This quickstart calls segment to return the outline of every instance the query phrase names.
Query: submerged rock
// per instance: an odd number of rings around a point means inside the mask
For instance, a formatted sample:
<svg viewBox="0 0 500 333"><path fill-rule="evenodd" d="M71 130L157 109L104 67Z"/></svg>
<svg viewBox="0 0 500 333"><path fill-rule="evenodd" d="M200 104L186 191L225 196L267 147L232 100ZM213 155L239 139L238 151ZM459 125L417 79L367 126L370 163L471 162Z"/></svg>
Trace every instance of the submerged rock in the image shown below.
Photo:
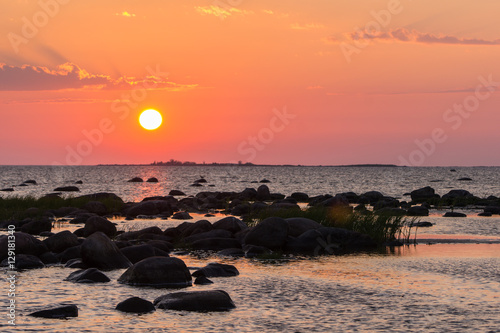
<svg viewBox="0 0 500 333"><path fill-rule="evenodd" d="M77 192L81 190L78 187L74 186L64 186L62 187L58 187L52 191L56 192Z"/></svg>
<svg viewBox="0 0 500 333"><path fill-rule="evenodd" d="M239 275L239 272L235 266L226 264L214 263L209 263L208 265L194 272L191 276L197 277L201 276L212 277L228 277L235 276Z"/></svg>
<svg viewBox="0 0 500 333"><path fill-rule="evenodd" d="M442 216L445 217L467 217L467 215L463 213L455 212L447 212Z"/></svg>
<svg viewBox="0 0 500 333"><path fill-rule="evenodd" d="M141 178L139 177L135 177L127 181L129 182L133 182L137 183L145 181Z"/></svg>
<svg viewBox="0 0 500 333"><path fill-rule="evenodd" d="M183 311L199 311L203 312L220 311L226 311L235 308L236 306L227 292L220 290L213 290L209 291L179 292L164 295L159 297L154 300L154 304L157 308Z"/></svg>
<svg viewBox="0 0 500 333"><path fill-rule="evenodd" d="M76 305L69 303L62 303L60 304L51 306L47 309L34 312L29 314L29 316L46 318L61 319L72 317L78 317L78 308Z"/></svg>
<svg viewBox="0 0 500 333"><path fill-rule="evenodd" d="M65 280L76 283L101 283L110 282L110 279L102 272L95 268L90 268L88 269L84 269L76 271L70 274Z"/></svg>
<svg viewBox="0 0 500 333"><path fill-rule="evenodd" d="M152 302L143 299L138 297L131 297L126 300L121 302L117 305L115 309L123 312L132 313L147 313L155 311L156 309Z"/></svg>

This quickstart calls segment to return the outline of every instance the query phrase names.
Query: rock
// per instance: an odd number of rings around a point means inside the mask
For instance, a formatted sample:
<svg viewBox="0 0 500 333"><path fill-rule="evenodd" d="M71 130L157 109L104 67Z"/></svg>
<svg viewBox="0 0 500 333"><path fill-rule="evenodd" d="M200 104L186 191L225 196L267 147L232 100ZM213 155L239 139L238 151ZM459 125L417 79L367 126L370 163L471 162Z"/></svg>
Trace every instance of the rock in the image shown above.
<svg viewBox="0 0 500 333"><path fill-rule="evenodd" d="M212 224L209 221L205 220L201 220L194 223L187 223L184 225L188 227L183 228L181 232L181 237L186 237L188 236L207 232L212 230L213 228Z"/></svg>
<svg viewBox="0 0 500 333"><path fill-rule="evenodd" d="M320 254L326 254L343 253L376 248L377 244L368 236L352 231L340 228L323 227L321 228L307 231L298 237L288 239L286 249L290 252L295 253L319 255Z"/></svg>
<svg viewBox="0 0 500 333"><path fill-rule="evenodd" d="M226 217L214 223L213 226L214 229L219 229L226 230L234 234L243 230L248 229L248 226L243 222L239 219L235 217Z"/></svg>
<svg viewBox="0 0 500 333"><path fill-rule="evenodd" d="M87 210L88 212L93 213L99 215L105 215L108 213L108 209L106 206L106 205L99 201L90 201L83 206L83 209Z"/></svg>
<svg viewBox="0 0 500 333"><path fill-rule="evenodd" d="M40 219L36 219L23 225L20 229L20 231L29 234L34 235L38 235L42 232L49 231L49 233L52 229L52 221L47 218L44 218Z"/></svg>
<svg viewBox="0 0 500 333"><path fill-rule="evenodd" d="M332 197L318 203L317 204L316 206L323 207L346 207L350 206L348 200L344 197L340 195L338 196Z"/></svg>
<svg viewBox="0 0 500 333"><path fill-rule="evenodd" d="M23 184L28 184L37 185L37 182L34 180L28 180L23 182L25 183Z"/></svg>
<svg viewBox="0 0 500 333"><path fill-rule="evenodd" d="M313 229L317 229L321 227L322 227L322 225L315 221L307 218L295 217L297 218L287 218L286 221L288 224L288 235L293 237L297 237L299 236L306 231Z"/></svg>
<svg viewBox="0 0 500 333"><path fill-rule="evenodd" d="M235 266L226 264L214 263L209 263L208 265L194 272L191 276L197 277L201 276L212 277L228 277L235 276L239 275L239 272Z"/></svg>
<svg viewBox="0 0 500 333"><path fill-rule="evenodd" d="M128 181L128 182L139 183L145 181L141 178L139 177L135 177L129 180Z"/></svg>
<svg viewBox="0 0 500 333"><path fill-rule="evenodd" d="M146 244L142 244L140 245L136 245L123 248L120 250L129 260L132 264L134 264L142 260L150 257L154 257L156 254L154 247L150 245ZM168 258L168 253L167 256Z"/></svg>
<svg viewBox="0 0 500 333"><path fill-rule="evenodd" d="M377 215L394 216L403 216L407 214L407 211L403 209L399 208L389 207L384 207L373 212Z"/></svg>
<svg viewBox="0 0 500 333"><path fill-rule="evenodd" d="M257 191L253 188L246 188L241 192L239 196L241 199L242 200L255 200L257 197Z"/></svg>
<svg viewBox="0 0 500 333"><path fill-rule="evenodd" d="M103 233L98 231L89 236L81 245L82 262L89 267L94 267L103 270L109 270L127 268L131 266L131 262L123 255L115 244Z"/></svg>
<svg viewBox="0 0 500 333"><path fill-rule="evenodd" d="M169 193L169 195L174 196L184 196L187 195L183 192L179 190L171 190Z"/></svg>
<svg viewBox="0 0 500 333"><path fill-rule="evenodd" d="M74 183L80 185L83 184L83 181L81 180L79 180Z"/></svg>
<svg viewBox="0 0 500 333"><path fill-rule="evenodd" d="M49 251L44 243L33 236L29 234L21 232L14 233L15 238L15 242L16 256L22 254L29 254L37 256ZM4 235L0 237L0 260L3 260L8 257L8 235Z"/></svg>
<svg viewBox="0 0 500 333"><path fill-rule="evenodd" d="M271 194L268 186L266 185L262 185L258 187L257 192L257 200L263 201L270 200L271 198Z"/></svg>
<svg viewBox="0 0 500 333"><path fill-rule="evenodd" d="M152 226L154 227L150 227L135 231L126 232L121 234L116 237L117 240L135 240L141 238L141 236L149 234L163 235L163 234L162 230L158 227L156 226Z"/></svg>
<svg viewBox="0 0 500 333"><path fill-rule="evenodd" d="M58 187L52 191L56 192L77 192L81 190L78 187L74 186L64 186L62 187Z"/></svg>
<svg viewBox="0 0 500 333"><path fill-rule="evenodd" d="M243 257L245 256L245 252L241 249L237 248L227 248L229 249L225 249L218 252L217 255L223 257Z"/></svg>
<svg viewBox="0 0 500 333"><path fill-rule="evenodd" d="M248 244L267 247L272 250L275 249L281 249L285 245L288 235L288 225L287 221L281 218L277 217L270 217L265 219L258 224L249 231L244 240L244 244Z"/></svg>
<svg viewBox="0 0 500 333"><path fill-rule="evenodd" d="M369 191L359 196L364 199L368 201L366 203L373 205L379 201L383 199L384 195L380 192L376 191Z"/></svg>
<svg viewBox="0 0 500 333"><path fill-rule="evenodd" d="M202 187L203 185L199 183L194 183L188 186L195 187Z"/></svg>
<svg viewBox="0 0 500 333"><path fill-rule="evenodd" d="M108 237L112 237L116 234L117 230L115 225L111 222L104 218L99 216L94 216L87 219L85 223L84 232L84 237L87 237L98 231L103 233L107 235Z"/></svg>
<svg viewBox="0 0 500 333"><path fill-rule="evenodd" d="M260 183L271 183L271 181L267 179L264 179L260 180Z"/></svg>
<svg viewBox="0 0 500 333"><path fill-rule="evenodd" d="M115 309L123 312L130 313L147 313L152 312L156 310L154 304L151 302L138 297L131 297L126 300L121 302L117 305Z"/></svg>
<svg viewBox="0 0 500 333"><path fill-rule="evenodd" d="M500 214L500 206L488 206L484 208L484 212L487 213L496 214L494 215L499 214Z"/></svg>
<svg viewBox="0 0 500 333"><path fill-rule="evenodd" d="M203 275L201 275L196 278L194 282L195 285L206 285L213 284L213 281L209 280L208 278Z"/></svg>
<svg viewBox="0 0 500 333"><path fill-rule="evenodd" d="M149 183L157 183L159 182L157 178L153 177L150 178L146 181Z"/></svg>
<svg viewBox="0 0 500 333"><path fill-rule="evenodd" d="M78 317L78 308L76 305L69 303L62 303L60 304L51 306L47 309L34 312L29 314L29 316L45 318L59 319L71 317Z"/></svg>
<svg viewBox="0 0 500 333"><path fill-rule="evenodd" d="M219 229L215 229L207 232L195 234L187 237L184 240L185 243L190 244L200 240L212 238L233 238L233 234L230 232L226 230Z"/></svg>
<svg viewBox="0 0 500 333"><path fill-rule="evenodd" d="M53 252L58 253L62 252L67 249L74 246L78 246L80 244L77 237L74 234L67 230L66 230L49 237L43 241L47 246L48 249Z"/></svg>
<svg viewBox="0 0 500 333"><path fill-rule="evenodd" d="M463 213L455 212L447 212L442 216L445 217L467 217L467 215Z"/></svg>
<svg viewBox="0 0 500 333"><path fill-rule="evenodd" d="M435 198L439 198L439 195L435 194L435 190L432 188L428 186L426 186L426 187L415 190L410 193L410 194L412 201L416 202L416 203L425 201L431 199Z"/></svg>
<svg viewBox="0 0 500 333"><path fill-rule="evenodd" d="M158 297L154 300L154 304L157 308L183 311L200 311L204 312L217 311L226 311L235 308L235 305L227 292L220 290L212 290L208 291L178 292L169 294Z"/></svg>
<svg viewBox="0 0 500 333"><path fill-rule="evenodd" d="M421 221L423 222L417 222L412 225L415 227L431 227L434 225L430 222L426 221Z"/></svg>
<svg viewBox="0 0 500 333"><path fill-rule="evenodd" d="M253 258L258 257L264 255L271 254L272 252L271 250L267 248L262 246L250 245L245 245L244 248L245 254L243 255L247 258Z"/></svg>
<svg viewBox="0 0 500 333"><path fill-rule="evenodd" d="M173 208L170 202L166 200L148 200L135 204L130 207L125 209L125 213L126 215L135 217L139 215L154 215L163 214L167 213L168 215L172 214Z"/></svg>
<svg viewBox="0 0 500 333"><path fill-rule="evenodd" d="M293 198L299 202L307 202L309 199L309 195L305 193L301 192L296 192L292 193L291 196L289 196Z"/></svg>
<svg viewBox="0 0 500 333"><path fill-rule="evenodd" d="M61 262L61 263L65 263L73 259L77 259L81 258L81 244L77 246L71 247L58 254L57 255L57 256Z"/></svg>
<svg viewBox="0 0 500 333"><path fill-rule="evenodd" d="M468 177L461 177L463 178L459 178L458 181L472 181L472 179Z"/></svg>
<svg viewBox="0 0 500 333"><path fill-rule="evenodd" d="M17 254L16 252L15 260L15 264L14 264L17 270L35 269L40 268L44 268L45 266L43 262L36 256L35 255L21 254ZM1 266L5 267L9 267L8 258L6 258L1 262Z"/></svg>
<svg viewBox="0 0 500 333"><path fill-rule="evenodd" d="M236 206L231 209L231 215L241 216L245 214L247 214L251 211L251 207L250 204L246 203L244 203Z"/></svg>
<svg viewBox="0 0 500 333"><path fill-rule="evenodd" d="M490 212L481 212L483 213L479 213L478 216L485 217L491 217L493 214Z"/></svg>
<svg viewBox="0 0 500 333"><path fill-rule="evenodd" d="M12 192L15 190L12 188L4 188L0 190L0 191L5 192Z"/></svg>
<svg viewBox="0 0 500 333"><path fill-rule="evenodd" d="M172 217L172 219L185 220L189 219L193 219L194 218L190 216L188 212L176 212Z"/></svg>
<svg viewBox="0 0 500 333"><path fill-rule="evenodd" d="M45 253L38 255L38 258L46 265L58 264L60 261L56 255L52 252L45 252Z"/></svg>
<svg viewBox="0 0 500 333"><path fill-rule="evenodd" d="M408 209L407 214L409 216L428 216L429 214L429 209L425 207L421 206L413 206Z"/></svg>
<svg viewBox="0 0 500 333"><path fill-rule="evenodd" d="M118 282L125 284L137 286L167 287L178 288L191 286L192 280L190 273L184 262L180 259L172 257L152 257L140 261L129 268L119 277Z"/></svg>
<svg viewBox="0 0 500 333"><path fill-rule="evenodd" d="M471 197L473 196L470 192L465 190L460 189L458 190L452 190L450 191L446 194L441 197L444 199L449 199L462 198Z"/></svg>
<svg viewBox="0 0 500 333"><path fill-rule="evenodd" d="M194 181L194 183L207 183L207 180L205 178L201 178L199 179Z"/></svg>
<svg viewBox="0 0 500 333"><path fill-rule="evenodd" d="M455 169L450 169L450 172L457 172L457 170Z"/></svg>
<svg viewBox="0 0 500 333"><path fill-rule="evenodd" d="M241 248L241 245L239 241L233 238L210 238L206 239L203 239L196 241L191 244L191 248L195 250L215 251L219 251L224 249L233 248Z"/></svg>
<svg viewBox="0 0 500 333"><path fill-rule="evenodd" d="M83 269L87 269L88 267L82 262L81 258L76 258L68 260L64 266L66 268L72 268Z"/></svg>
<svg viewBox="0 0 500 333"><path fill-rule="evenodd" d="M110 282L110 279L102 272L95 268L90 268L88 269L84 269L76 271L71 274L64 280L76 283L103 283Z"/></svg>
<svg viewBox="0 0 500 333"><path fill-rule="evenodd" d="M151 240L146 243L152 246L156 249L162 250L164 252L168 254L170 251L174 249L174 247L170 242L159 240Z"/></svg>

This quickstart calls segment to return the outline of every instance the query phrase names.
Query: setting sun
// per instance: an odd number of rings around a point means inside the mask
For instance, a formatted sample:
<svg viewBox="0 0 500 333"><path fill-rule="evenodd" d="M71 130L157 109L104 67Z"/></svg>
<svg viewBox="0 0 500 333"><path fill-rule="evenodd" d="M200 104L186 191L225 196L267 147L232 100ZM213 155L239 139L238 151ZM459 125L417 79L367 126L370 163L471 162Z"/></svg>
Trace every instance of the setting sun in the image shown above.
<svg viewBox="0 0 500 333"><path fill-rule="evenodd" d="M139 122L141 126L147 130L154 130L158 128L162 123L162 117L161 113L153 109L149 109L142 112L139 118Z"/></svg>

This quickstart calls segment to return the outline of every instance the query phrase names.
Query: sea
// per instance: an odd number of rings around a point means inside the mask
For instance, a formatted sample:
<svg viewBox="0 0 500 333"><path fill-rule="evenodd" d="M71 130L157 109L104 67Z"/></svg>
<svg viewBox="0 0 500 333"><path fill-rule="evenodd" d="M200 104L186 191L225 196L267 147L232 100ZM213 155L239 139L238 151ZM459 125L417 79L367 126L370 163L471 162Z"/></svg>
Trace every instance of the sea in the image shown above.
<svg viewBox="0 0 500 333"><path fill-rule="evenodd" d="M5 332L364 332L500 332L500 216L484 217L477 216L483 210L477 207L465 208L466 218L444 218L447 207L431 210L430 215L420 220L432 222L435 226L417 229L416 244L379 250L375 252L333 256L302 257L286 256L281 259L222 258L214 254L177 254L192 270L212 262L232 264L240 271L239 277L213 278L214 285L189 287L184 291L219 289L227 291L237 307L229 312L205 313L161 310L141 315L124 314L114 309L116 305L129 297L136 296L152 301L158 296L178 290L133 287L119 284L117 280L124 270L105 272L111 279L110 283L92 285L71 283L63 280L74 270L57 265L45 268L18 272L16 286L16 326L9 325L7 315L9 285L5 277L0 292L0 331ZM311 196L352 191L359 194L369 191L379 191L385 195L409 201L408 192L426 186L432 186L440 196L454 189L464 189L479 197L500 196L500 167L395 167L371 166L329 167L287 166L208 166L0 166L0 189L11 188L12 192L0 192L0 197L42 197L60 186L76 186L81 190L64 196L108 192L115 193L127 202L137 202L149 196L167 195L173 189L182 191L188 196L203 191L241 191L246 188L257 188L265 178L271 192L289 195L295 192L305 192ZM40 319L27 316L32 310L60 302L72 302L79 307L79 317L65 320ZM126 221L122 218L114 218L119 230L130 230L155 225L165 228L182 223L175 220L142 220ZM133 177L158 178L158 183L129 183ZM59 222L53 231L74 230L75 226ZM199 177L208 180L201 188L191 186ZM19 186L28 180L35 180L37 185ZM194 213L194 221L207 218ZM213 222L224 216L217 214L209 220Z"/></svg>

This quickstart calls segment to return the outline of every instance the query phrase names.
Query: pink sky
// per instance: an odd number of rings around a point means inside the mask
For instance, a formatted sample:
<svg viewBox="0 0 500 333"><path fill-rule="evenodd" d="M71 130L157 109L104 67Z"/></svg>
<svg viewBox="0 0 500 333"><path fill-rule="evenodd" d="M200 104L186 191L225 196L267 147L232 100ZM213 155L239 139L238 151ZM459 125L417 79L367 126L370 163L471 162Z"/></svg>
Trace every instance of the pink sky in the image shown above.
<svg viewBox="0 0 500 333"><path fill-rule="evenodd" d="M333 165L367 163L422 165L499 165L500 81L500 1L415 1L405 0L367 1L207 1L95 1L43 0L39 1L3 1L0 16L0 164L65 164L144 163L173 159L201 162L225 162L236 161L271 164ZM145 131L138 123L139 112L153 107L163 114L164 123L157 131Z"/></svg>

